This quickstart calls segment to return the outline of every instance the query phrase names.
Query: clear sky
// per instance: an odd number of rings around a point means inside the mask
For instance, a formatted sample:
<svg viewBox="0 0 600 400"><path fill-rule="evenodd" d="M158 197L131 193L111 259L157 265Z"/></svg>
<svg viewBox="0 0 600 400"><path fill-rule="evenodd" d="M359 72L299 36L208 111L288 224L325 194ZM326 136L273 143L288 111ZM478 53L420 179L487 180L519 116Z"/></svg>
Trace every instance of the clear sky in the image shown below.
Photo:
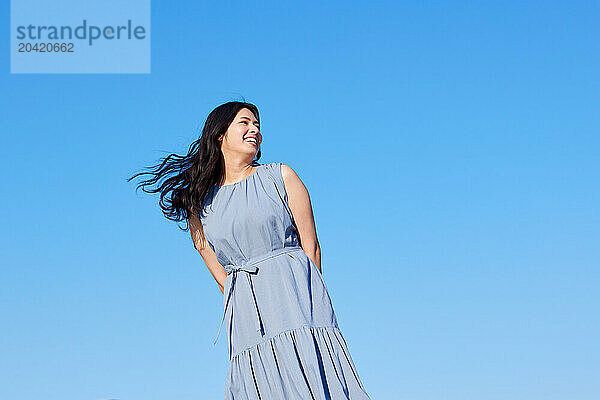
<svg viewBox="0 0 600 400"><path fill-rule="evenodd" d="M152 1L151 74L9 74L8 3L2 5L0 104L4 166L1 171L3 220L0 240L2 253L0 398L18 400L85 400L222 399L228 362L225 335L213 346L223 306L221 293L186 232L162 216L157 197L138 192L126 178L171 152L185 154L211 109L227 101L244 99L260 107L263 137L261 163L284 162L293 167L310 191L322 253L323 273L341 329L365 387L374 400L595 399L600 391L599 261L600 257L600 112L599 4L595 2L397 2L233 3Z"/></svg>

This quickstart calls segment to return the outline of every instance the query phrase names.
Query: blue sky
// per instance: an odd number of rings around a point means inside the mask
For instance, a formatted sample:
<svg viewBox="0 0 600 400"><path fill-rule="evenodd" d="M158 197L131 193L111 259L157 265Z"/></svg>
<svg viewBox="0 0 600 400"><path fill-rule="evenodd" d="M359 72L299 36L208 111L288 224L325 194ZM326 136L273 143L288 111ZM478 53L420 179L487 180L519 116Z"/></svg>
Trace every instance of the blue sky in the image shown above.
<svg viewBox="0 0 600 400"><path fill-rule="evenodd" d="M223 102L244 99L260 107L263 138L261 162L284 162L294 168L310 191L321 247L324 276L339 323L365 387L373 399L463 400L596 398L600 388L599 308L600 208L599 26L600 6L591 2L430 2L256 3L152 2L151 74L9 74L8 3L0 11L6 24L1 50L0 100L5 166L2 170L4 220L1 233L3 273L0 307L3 316L0 397L18 400L59 399L222 399L227 367L226 337L213 346L222 312L222 295L188 235L162 216L157 197L138 192L126 178L169 153L185 153L211 110Z"/></svg>

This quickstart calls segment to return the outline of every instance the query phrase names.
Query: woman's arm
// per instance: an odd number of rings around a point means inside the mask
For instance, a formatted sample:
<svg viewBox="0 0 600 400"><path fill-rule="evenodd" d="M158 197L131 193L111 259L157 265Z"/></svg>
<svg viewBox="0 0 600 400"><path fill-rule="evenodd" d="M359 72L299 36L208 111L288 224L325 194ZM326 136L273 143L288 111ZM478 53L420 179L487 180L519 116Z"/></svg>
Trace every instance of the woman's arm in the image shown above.
<svg viewBox="0 0 600 400"><path fill-rule="evenodd" d="M224 285L227 275L223 267L217 259L216 255L205 239L203 239L203 227L201 223L198 219L196 213L189 213L190 217L188 221L191 236L195 247L200 254L213 277L216 281L222 293L224 293Z"/></svg>
<svg viewBox="0 0 600 400"><path fill-rule="evenodd" d="M321 251L317 236L313 212L309 194L307 189L301 180L292 168L285 164L281 164L281 171L288 199L288 204L292 214L299 235L300 243L304 251L311 259L322 274L321 265Z"/></svg>

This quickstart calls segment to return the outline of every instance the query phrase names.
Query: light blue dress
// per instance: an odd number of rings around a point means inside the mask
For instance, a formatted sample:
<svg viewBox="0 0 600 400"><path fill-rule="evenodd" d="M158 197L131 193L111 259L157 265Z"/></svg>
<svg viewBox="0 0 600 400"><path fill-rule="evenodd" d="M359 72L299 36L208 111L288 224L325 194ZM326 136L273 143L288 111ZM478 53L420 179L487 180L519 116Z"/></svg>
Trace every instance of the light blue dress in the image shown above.
<svg viewBox="0 0 600 400"><path fill-rule="evenodd" d="M210 246L228 274L224 286L224 314L216 341L224 325L227 333L229 348L229 368L226 379L225 400L366 400L370 400L362 384L338 325L331 301L322 276L314 263L300 247L296 228L287 201L287 196L281 172L281 163L260 164L253 173L243 180L230 185L213 185L203 200L205 215L198 215Z"/></svg>

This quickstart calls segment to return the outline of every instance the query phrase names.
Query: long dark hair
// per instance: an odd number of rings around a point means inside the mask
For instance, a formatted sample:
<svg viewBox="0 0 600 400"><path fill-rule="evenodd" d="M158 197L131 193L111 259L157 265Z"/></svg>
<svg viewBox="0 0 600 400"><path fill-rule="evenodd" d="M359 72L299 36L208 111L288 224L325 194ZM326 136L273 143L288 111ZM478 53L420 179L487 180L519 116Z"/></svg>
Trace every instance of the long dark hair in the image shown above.
<svg viewBox="0 0 600 400"><path fill-rule="evenodd" d="M136 192L140 188L147 193L161 193L159 203L165 217L176 222L184 220L186 225L182 230L186 231L189 227L188 221L191 213L203 214L202 201L213 184L219 183L224 175L225 166L221 148L221 142L217 139L225 133L239 111L244 108L249 109L260 123L258 107L250 103L233 101L220 105L210 112L206 120L200 137L190 145L187 155L170 154L154 166L146 167L151 172L140 172L127 179L128 182L140 175L151 175L148 179L142 181L136 188ZM260 148L254 161L261 158ZM154 188L150 185L157 184L160 180L164 180Z"/></svg>

